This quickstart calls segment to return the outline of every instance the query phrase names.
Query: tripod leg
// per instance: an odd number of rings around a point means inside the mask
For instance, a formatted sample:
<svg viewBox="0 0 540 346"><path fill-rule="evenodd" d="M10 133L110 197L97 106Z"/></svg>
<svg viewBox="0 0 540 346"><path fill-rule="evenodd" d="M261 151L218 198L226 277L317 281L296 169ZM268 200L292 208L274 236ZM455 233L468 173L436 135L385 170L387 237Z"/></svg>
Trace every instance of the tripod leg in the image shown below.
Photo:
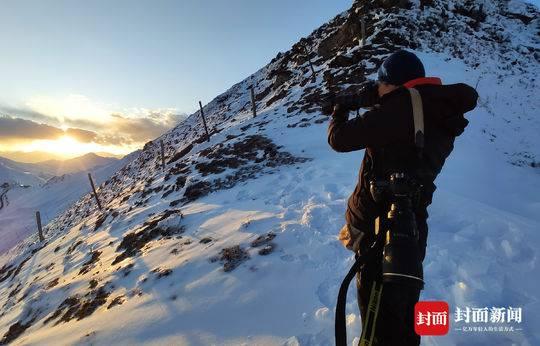
<svg viewBox="0 0 540 346"><path fill-rule="evenodd" d="M362 333L360 341L359 346L372 346L375 337L375 333L380 304L383 287L382 282L374 281L372 285L367 311L367 315L362 328Z"/></svg>

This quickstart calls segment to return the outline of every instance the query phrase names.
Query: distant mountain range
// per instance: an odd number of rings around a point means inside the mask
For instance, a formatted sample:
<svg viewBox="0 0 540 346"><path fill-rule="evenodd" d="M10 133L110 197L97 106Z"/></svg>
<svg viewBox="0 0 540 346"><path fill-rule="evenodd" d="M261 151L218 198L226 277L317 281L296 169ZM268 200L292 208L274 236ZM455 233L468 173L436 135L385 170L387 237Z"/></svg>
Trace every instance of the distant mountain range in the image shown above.
<svg viewBox="0 0 540 346"><path fill-rule="evenodd" d="M76 158L65 160L49 160L34 164L56 176L64 174L72 173L87 170L95 167L107 165L119 160L117 158L107 157L103 157L98 155L94 153L89 153L82 156Z"/></svg>
<svg viewBox="0 0 540 346"><path fill-rule="evenodd" d="M110 157L103 157L93 153L89 153L76 158L65 160L51 160L35 163L23 163L2 157L0 157L0 184L7 183L11 185L27 185L34 186L44 183L49 179L56 176L90 170L99 167L109 165L120 160L119 159Z"/></svg>
<svg viewBox="0 0 540 346"><path fill-rule="evenodd" d="M37 163L52 160L56 160L63 161L67 159L61 155L43 151L33 151L29 152L15 151L0 151L0 156L14 161L25 163ZM111 153L105 152L96 152L94 153L102 157L113 157L121 159L124 155L116 155Z"/></svg>
<svg viewBox="0 0 540 346"><path fill-rule="evenodd" d="M73 159L63 161L53 160L32 164L15 162L4 158L0 158L0 236L2 240L0 247L0 253L13 246L35 231L35 222L34 215L36 211L40 211L44 225L82 196L90 191L90 185L88 180L87 173L91 173L97 186L107 179L137 156L140 151L136 151L120 159L103 157L92 153Z"/></svg>

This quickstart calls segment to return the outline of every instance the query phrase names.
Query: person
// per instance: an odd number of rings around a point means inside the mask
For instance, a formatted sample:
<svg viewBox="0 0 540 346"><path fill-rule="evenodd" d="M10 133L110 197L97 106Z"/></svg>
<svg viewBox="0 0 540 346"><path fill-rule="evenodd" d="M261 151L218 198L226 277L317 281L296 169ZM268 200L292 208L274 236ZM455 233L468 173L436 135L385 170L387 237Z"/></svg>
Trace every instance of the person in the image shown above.
<svg viewBox="0 0 540 346"><path fill-rule="evenodd" d="M389 175L396 172L403 172L417 181L422 187L414 212L417 226L420 262L424 260L428 236L427 207L431 204L433 194L436 188L434 182L453 149L455 138L463 132L468 123L463 114L475 108L478 96L474 88L464 84L443 85L438 77L426 77L423 64L414 53L404 50L398 50L386 58L378 70L378 80L357 96L365 106L371 106L371 110L353 119L348 119L350 109L337 103L334 107L328 129L328 143L336 152L347 152L365 149L356 187L348 200L345 216L346 223L339 233L339 239L347 248L360 255L366 252L375 239L375 219L388 213L388 204L375 200L370 192L370 180L389 179ZM421 288L393 283L382 284L381 272L382 252L368 260L357 273L357 298L363 325L361 345L367 338L371 345L420 345L420 336L414 332L414 306L419 299ZM413 103L410 88L416 89L420 95L424 126L420 155L413 114ZM368 308L377 312L375 321L367 323Z"/></svg>

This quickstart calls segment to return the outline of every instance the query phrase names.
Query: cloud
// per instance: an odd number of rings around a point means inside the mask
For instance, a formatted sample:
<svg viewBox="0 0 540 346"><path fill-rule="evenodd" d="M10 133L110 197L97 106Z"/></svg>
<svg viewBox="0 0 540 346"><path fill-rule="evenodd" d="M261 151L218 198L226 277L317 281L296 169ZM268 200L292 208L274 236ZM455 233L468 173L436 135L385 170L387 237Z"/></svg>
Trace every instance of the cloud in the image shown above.
<svg viewBox="0 0 540 346"><path fill-rule="evenodd" d="M0 116L0 138L5 139L55 139L63 135L64 131L56 127L45 124L35 122L35 121L18 118L13 118L9 116Z"/></svg>
<svg viewBox="0 0 540 346"><path fill-rule="evenodd" d="M65 134L84 143L95 143L104 146L138 146L161 135L175 126L181 121L186 118L186 114L177 114L175 109L168 108L158 109L131 108L111 111L106 116L104 107L90 107L91 101L86 98L82 99L86 113L98 109L101 113L99 117L88 116L84 117L79 114L73 117L66 115L65 110L76 107L72 97L70 107L54 106L53 102L48 100L48 108L34 108L33 104L29 104L19 107L14 107L0 104L0 137L5 145L15 143L22 140L29 141L36 139L55 139ZM62 114L51 113L51 109L62 109ZM9 114L2 118L1 114Z"/></svg>
<svg viewBox="0 0 540 346"><path fill-rule="evenodd" d="M89 143L93 141L97 138L98 134L95 132L82 129L78 128L68 128L65 132L67 135L81 142L84 142Z"/></svg>
<svg viewBox="0 0 540 346"><path fill-rule="evenodd" d="M12 118L22 118L35 121L50 124L48 125L60 126L60 122L54 117L49 116L40 112L24 107L14 107L6 105L0 105L0 115L6 115Z"/></svg>
<svg viewBox="0 0 540 346"><path fill-rule="evenodd" d="M128 141L135 142L145 142L154 139L167 131L176 125L180 121L185 118L185 115L174 114L172 111L148 111L143 114L139 114L135 117L132 115L127 115L120 113L115 113L111 114L112 119L110 126L125 137Z"/></svg>
<svg viewBox="0 0 540 346"><path fill-rule="evenodd" d="M104 145L120 146L133 144L133 140L128 136L117 134L103 134L98 136L95 140L96 143Z"/></svg>
<svg viewBox="0 0 540 346"><path fill-rule="evenodd" d="M131 109L123 112L115 112L110 114L110 120L106 126L96 130L99 134L97 141L102 144L107 144L118 145L125 144L144 143L157 137L174 127L187 116L183 114L176 114L174 109L159 109L155 110L139 109Z"/></svg>
<svg viewBox="0 0 540 346"><path fill-rule="evenodd" d="M103 124L97 123L91 120L77 119L69 119L67 118L63 120L62 124L68 126L76 128L82 128L87 130L91 130L95 132L101 131L104 129L108 129L106 128L108 127Z"/></svg>
<svg viewBox="0 0 540 346"><path fill-rule="evenodd" d="M68 119L73 119L86 120L91 119L95 122L105 123L108 119L111 112L111 106L103 103L94 101L86 96L78 94L71 94L62 96L53 96L41 95L32 97L25 102L27 107L40 113L54 117L61 121Z"/></svg>

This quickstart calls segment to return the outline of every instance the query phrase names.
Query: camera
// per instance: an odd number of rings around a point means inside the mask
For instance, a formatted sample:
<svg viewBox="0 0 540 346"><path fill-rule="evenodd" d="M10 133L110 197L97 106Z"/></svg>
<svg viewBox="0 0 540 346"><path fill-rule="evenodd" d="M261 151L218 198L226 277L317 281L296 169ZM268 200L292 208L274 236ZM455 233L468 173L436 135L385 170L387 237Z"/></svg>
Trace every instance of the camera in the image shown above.
<svg viewBox="0 0 540 346"><path fill-rule="evenodd" d="M339 105L341 110L350 111L358 110L360 108L364 108L373 106L379 101L377 82L370 80L361 85L359 89L347 90L336 94L331 92L323 97L321 101L321 107L322 113L329 115L333 113L335 105Z"/></svg>
<svg viewBox="0 0 540 346"><path fill-rule="evenodd" d="M389 282L410 285L422 289L424 285L422 261L420 257L419 234L414 211L415 206L418 200L422 186L413 179L408 177L403 173L392 173L389 180L370 180L370 191L373 198L377 203L389 203L389 210L386 217L378 217L375 223L375 233L383 239L382 274L383 282Z"/></svg>

